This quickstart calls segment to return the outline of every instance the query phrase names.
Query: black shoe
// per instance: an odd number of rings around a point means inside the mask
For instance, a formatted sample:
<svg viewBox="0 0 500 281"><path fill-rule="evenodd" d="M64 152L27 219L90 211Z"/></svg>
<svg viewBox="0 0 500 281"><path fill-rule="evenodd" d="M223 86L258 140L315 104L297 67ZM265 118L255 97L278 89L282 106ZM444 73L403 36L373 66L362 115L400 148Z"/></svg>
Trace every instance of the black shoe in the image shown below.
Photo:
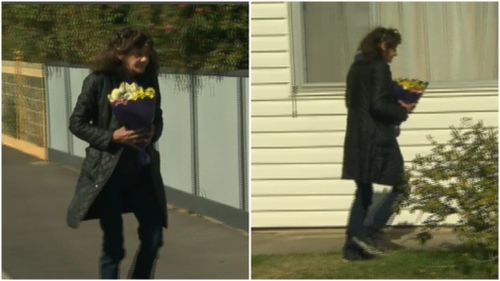
<svg viewBox="0 0 500 281"><path fill-rule="evenodd" d="M365 260L358 252L354 251L346 251L343 253L342 260L342 261L347 263L348 262L360 261Z"/></svg>
<svg viewBox="0 0 500 281"><path fill-rule="evenodd" d="M402 249L403 247L390 241L390 240L384 232L378 231L380 232L375 232L370 234L368 240L370 244L371 244L378 249L384 252Z"/></svg>
<svg viewBox="0 0 500 281"><path fill-rule="evenodd" d="M342 260L345 262L362 261L369 260L374 258L374 256L366 253L360 248L355 245L349 245L344 247L343 252Z"/></svg>
<svg viewBox="0 0 500 281"><path fill-rule="evenodd" d="M375 255L371 255L371 254L365 252L364 250L360 249L359 250L359 255L365 259L366 260L375 258Z"/></svg>
<svg viewBox="0 0 500 281"><path fill-rule="evenodd" d="M382 251L376 247L366 239L361 239L357 237L352 237L352 242L358 246L360 248L367 254L375 256L378 256L383 255L383 251Z"/></svg>

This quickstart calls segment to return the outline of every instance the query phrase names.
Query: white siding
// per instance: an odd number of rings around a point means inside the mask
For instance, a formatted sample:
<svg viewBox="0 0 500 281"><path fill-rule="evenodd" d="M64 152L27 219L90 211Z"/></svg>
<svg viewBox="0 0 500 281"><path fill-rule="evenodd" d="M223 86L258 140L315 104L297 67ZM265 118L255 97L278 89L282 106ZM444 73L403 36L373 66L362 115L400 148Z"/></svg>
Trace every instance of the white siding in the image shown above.
<svg viewBox="0 0 500 281"><path fill-rule="evenodd" d="M252 130L252 224L253 228L270 227L310 227L345 226L355 188L353 182L340 179L346 120L346 112L342 91L335 93L316 93L312 96L301 92L293 103L291 96L291 85L292 77L290 47L290 35L287 4L283 2L262 3L254 1L251 5L252 13ZM466 91L462 89L455 91L435 91L429 90L407 122L403 124L399 140L404 158L408 163L417 153L428 153L430 149L428 135L432 135L440 144L449 139L450 125L458 125L461 117L471 117L475 120L483 120L487 126L498 127L498 88L473 91ZM393 219L392 224L419 224L425 218L420 214L411 214L406 210ZM388 191L390 187L375 185L375 191L384 193ZM295 107L299 116L292 118L292 111Z"/></svg>

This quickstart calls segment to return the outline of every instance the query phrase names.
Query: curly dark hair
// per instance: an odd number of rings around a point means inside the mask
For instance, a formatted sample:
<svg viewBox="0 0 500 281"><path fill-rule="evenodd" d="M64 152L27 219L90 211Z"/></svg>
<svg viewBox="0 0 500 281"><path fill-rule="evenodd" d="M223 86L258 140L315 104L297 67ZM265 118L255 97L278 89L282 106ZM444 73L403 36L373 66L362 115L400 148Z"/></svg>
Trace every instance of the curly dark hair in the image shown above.
<svg viewBox="0 0 500 281"><path fill-rule="evenodd" d="M154 45L152 37L144 31L131 27L127 27L120 30L113 35L107 46L108 47L95 57L93 69L94 72L98 72L112 74L117 74L123 71L122 61L117 57L120 55L125 55L136 49L140 49L146 46L149 50L149 62L145 72L140 76L157 76L159 70L158 55L154 48Z"/></svg>
<svg viewBox="0 0 500 281"><path fill-rule="evenodd" d="M370 61L382 57L382 51L379 46L380 43L385 42L388 49L389 48L395 49L402 41L401 35L397 29L380 27L377 27L365 36L358 47L358 51L362 53L362 54L365 59Z"/></svg>

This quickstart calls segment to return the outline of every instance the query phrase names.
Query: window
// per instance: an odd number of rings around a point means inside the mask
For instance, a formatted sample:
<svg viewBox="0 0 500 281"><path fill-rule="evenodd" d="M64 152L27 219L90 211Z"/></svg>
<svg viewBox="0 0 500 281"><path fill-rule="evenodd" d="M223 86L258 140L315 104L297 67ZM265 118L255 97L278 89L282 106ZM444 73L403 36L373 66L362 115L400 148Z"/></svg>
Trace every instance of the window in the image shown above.
<svg viewBox="0 0 500 281"><path fill-rule="evenodd" d="M407 77L424 79L431 81L433 86L475 87L483 85L497 84L498 70L498 17L497 2L383 2L295 2L291 4L291 21L292 27L294 84L302 91L344 87L345 78L359 43L364 36L376 26L380 26L398 28L404 40L398 48L398 56L391 65L393 77Z"/></svg>

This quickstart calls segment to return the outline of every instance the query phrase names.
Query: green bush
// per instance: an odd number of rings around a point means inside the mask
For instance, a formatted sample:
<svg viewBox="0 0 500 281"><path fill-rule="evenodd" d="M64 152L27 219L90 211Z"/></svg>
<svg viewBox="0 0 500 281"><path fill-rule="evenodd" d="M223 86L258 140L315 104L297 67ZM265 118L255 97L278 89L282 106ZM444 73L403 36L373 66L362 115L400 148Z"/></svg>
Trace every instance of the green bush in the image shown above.
<svg viewBox="0 0 500 281"><path fill-rule="evenodd" d="M407 197L403 203L403 207L408 207L412 211L422 211L430 215L423 223L426 227L420 235L421 240L425 240L430 238L428 230L444 223L446 218L451 215L457 215L458 223L455 227L455 231L464 239L466 247L472 250L473 258L497 263L498 255L498 130L485 127L482 122L473 123L471 119L463 118L460 128L452 127L451 134L452 138L446 144L440 144L429 136L431 142L433 146L431 153L427 155L418 155L412 162L411 168L407 171L411 196Z"/></svg>
<svg viewBox="0 0 500 281"><path fill-rule="evenodd" d="M100 3L89 4L19 3L10 3L2 5L2 43L3 59L13 60L15 50L21 51L24 60L29 62L50 63L59 62L88 65L92 63L92 59L105 45L114 32L126 26L134 26L148 31L154 39L159 58L160 66L170 71L185 73L201 72L220 73L248 68L248 3L177 3L136 4L122 4Z"/></svg>

